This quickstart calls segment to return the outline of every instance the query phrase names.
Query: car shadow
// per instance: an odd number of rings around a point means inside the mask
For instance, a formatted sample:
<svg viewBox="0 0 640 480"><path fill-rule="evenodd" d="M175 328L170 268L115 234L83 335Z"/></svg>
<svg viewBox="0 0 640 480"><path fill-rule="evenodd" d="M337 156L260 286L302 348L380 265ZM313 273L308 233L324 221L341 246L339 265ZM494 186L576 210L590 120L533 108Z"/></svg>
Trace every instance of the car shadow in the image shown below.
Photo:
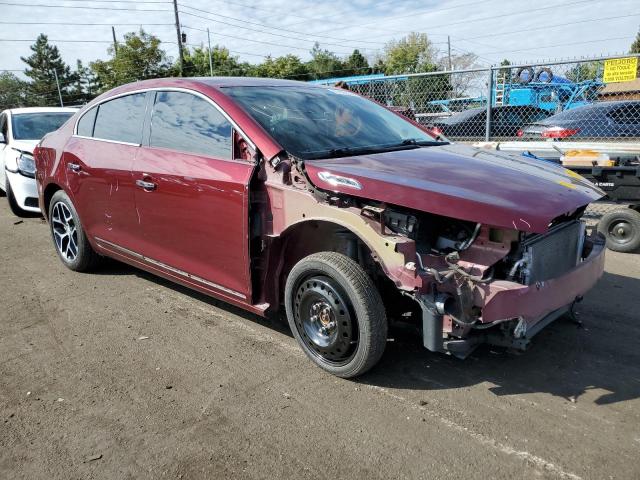
<svg viewBox="0 0 640 480"><path fill-rule="evenodd" d="M214 307L221 309L229 313L254 322L272 329L293 338L285 319L279 315L272 315L265 318L228 303L179 284L154 274L129 265L110 258L104 258L103 262L99 268L90 274L114 276L123 275L132 275L172 290Z"/></svg>
<svg viewBox="0 0 640 480"><path fill-rule="evenodd" d="M428 352L422 346L416 332L406 328L397 328L392 331L395 340L389 343L382 361L376 368L358 380L362 383L390 388L421 390L457 389L485 384L490 392L499 396L542 392L567 399L574 400L589 391L596 394L595 403L599 405L611 404L640 397L640 314L634 304L640 287L640 279L605 273L599 284L576 309L578 319L584 323L580 326L564 318L553 323L536 336L529 350L518 355L487 346L480 347L464 361L445 355Z"/></svg>
<svg viewBox="0 0 640 480"><path fill-rule="evenodd" d="M381 362L370 372L355 380L359 383L389 388L431 391L458 389L487 383L489 391L498 396L541 392L568 399L577 399L588 391L596 392L598 405L611 404L640 397L640 324L640 314L634 310L634 301L640 288L640 279L605 273L599 284L576 309L581 326L563 318L556 321L535 337L529 350L518 355L488 346L481 346L465 360L427 351L421 344L420 333L417 328L406 324L397 324L391 328L386 350ZM264 318L157 276L119 262L108 260L98 273L108 275L133 275L173 290L199 301L252 321L285 335L292 336L285 319L280 314Z"/></svg>

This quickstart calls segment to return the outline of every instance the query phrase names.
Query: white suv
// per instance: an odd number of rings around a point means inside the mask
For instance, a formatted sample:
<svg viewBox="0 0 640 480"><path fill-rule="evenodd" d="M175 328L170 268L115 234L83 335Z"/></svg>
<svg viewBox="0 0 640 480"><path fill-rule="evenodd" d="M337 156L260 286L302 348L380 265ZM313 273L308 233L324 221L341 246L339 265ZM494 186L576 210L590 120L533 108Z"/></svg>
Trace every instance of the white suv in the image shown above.
<svg viewBox="0 0 640 480"><path fill-rule="evenodd" d="M40 212L35 177L35 166L32 154L35 147L44 135L58 129L78 110L74 108L50 107L21 108L5 110L0 115L0 189L5 191L10 207L14 214L22 217L27 212Z"/></svg>

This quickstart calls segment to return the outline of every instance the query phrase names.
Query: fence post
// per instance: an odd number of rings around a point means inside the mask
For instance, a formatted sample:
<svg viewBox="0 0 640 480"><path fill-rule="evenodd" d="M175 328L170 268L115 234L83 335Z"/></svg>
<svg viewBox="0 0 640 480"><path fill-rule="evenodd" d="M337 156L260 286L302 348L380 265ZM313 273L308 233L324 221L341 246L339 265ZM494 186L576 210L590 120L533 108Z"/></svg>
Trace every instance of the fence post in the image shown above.
<svg viewBox="0 0 640 480"><path fill-rule="evenodd" d="M493 91L493 82L494 72L493 67L490 67L489 72L488 78L487 99L486 114L485 137L485 141L489 141L491 136L491 115L492 111Z"/></svg>

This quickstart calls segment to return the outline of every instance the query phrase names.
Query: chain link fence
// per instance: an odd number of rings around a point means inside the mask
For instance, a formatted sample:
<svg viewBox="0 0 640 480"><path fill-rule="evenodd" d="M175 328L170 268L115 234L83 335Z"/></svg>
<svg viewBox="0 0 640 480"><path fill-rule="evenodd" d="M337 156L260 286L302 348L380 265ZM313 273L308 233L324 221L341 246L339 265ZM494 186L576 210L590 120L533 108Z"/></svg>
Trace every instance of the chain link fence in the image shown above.
<svg viewBox="0 0 640 480"><path fill-rule="evenodd" d="M640 142L640 82L637 65L639 54L624 56L528 65L502 66L480 69L387 76L379 75L322 80L316 83L330 84L341 81L350 89L395 109L450 139L458 141L527 141ZM628 77L633 69L633 78Z"/></svg>

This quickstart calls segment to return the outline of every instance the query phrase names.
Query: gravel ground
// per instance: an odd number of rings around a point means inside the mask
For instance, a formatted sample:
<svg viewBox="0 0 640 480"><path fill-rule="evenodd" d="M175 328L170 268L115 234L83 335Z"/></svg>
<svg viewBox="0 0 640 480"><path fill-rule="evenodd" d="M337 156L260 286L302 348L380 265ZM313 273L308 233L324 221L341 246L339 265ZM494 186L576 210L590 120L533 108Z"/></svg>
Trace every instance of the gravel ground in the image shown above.
<svg viewBox="0 0 640 480"><path fill-rule="evenodd" d="M114 261L95 274L78 274L65 269L55 255L46 226L40 218L16 219L1 198L0 205L0 473L1 479L182 478L503 478L640 479L640 255L608 254L605 277L578 308L584 329L562 319L546 329L527 353L515 357L483 348L465 361L427 352L409 332L396 330L381 363L369 374L355 382L335 378L314 367L299 350L284 324L259 318Z"/></svg>

